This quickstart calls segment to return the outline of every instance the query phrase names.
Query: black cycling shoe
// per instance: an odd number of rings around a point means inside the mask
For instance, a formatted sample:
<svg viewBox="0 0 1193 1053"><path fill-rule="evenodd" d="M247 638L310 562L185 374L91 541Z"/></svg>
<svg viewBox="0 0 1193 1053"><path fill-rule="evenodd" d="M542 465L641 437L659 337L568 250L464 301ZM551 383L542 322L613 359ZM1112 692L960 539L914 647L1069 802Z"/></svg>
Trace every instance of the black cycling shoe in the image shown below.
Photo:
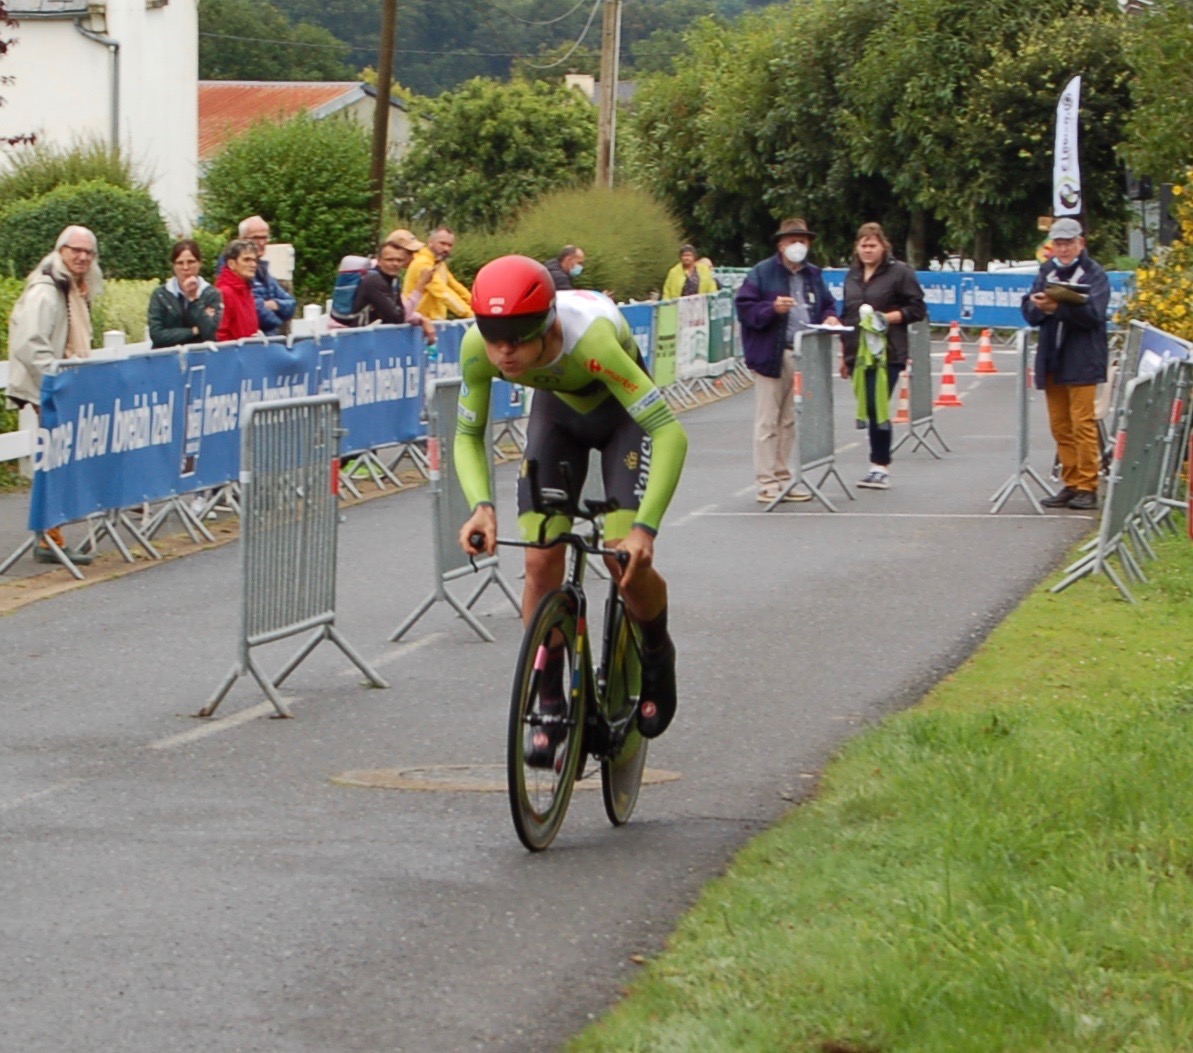
<svg viewBox="0 0 1193 1053"><path fill-rule="evenodd" d="M549 769L554 766L557 748L567 738L567 728L562 719L566 714L566 706L563 699L554 700L540 699L539 713L542 718L546 718L545 723L529 726L526 730L526 736L524 744L524 761L527 766L538 769Z"/></svg>
<svg viewBox="0 0 1193 1053"><path fill-rule="evenodd" d="M638 721L639 732L646 738L656 738L665 731L674 717L677 709L677 692L675 668L676 651L673 643L669 639L664 646L655 650L644 650L642 658L642 685Z"/></svg>

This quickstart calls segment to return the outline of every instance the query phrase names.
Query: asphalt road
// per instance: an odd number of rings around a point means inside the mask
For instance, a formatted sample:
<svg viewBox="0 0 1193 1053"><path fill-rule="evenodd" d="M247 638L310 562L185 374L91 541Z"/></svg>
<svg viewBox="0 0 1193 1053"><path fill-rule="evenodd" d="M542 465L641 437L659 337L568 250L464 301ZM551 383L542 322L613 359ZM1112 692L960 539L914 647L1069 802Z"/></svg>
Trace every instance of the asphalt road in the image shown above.
<svg viewBox="0 0 1193 1053"><path fill-rule="evenodd" d="M630 956L657 953L678 917L743 842L808 793L817 772L845 738L913 699L963 658L1094 522L1074 512L1035 516L1019 494L995 517L988 498L1014 469L1013 357L998 354L998 376L972 376L973 353L957 374L964 408L938 411L938 426L954 451L938 462L923 452L897 458L890 492L855 491L837 514L793 504L766 515L755 501L749 450L753 397L743 394L683 415L692 441L688 467L660 539L660 563L672 585L672 628L680 650L681 706L674 728L652 746L648 766L680 777L644 789L634 821L620 830L608 826L598 792L578 792L556 845L530 856L514 837L504 792L366 790L332 781L347 772L459 765L458 777L501 786L507 695L520 629L509 602L494 588L477 605L498 643L486 645L439 604L397 645L387 636L431 589L429 503L425 489L353 508L340 534L340 628L394 686L368 690L334 646L324 643L284 686L296 720L274 720L252 681L240 680L211 722L191 718L235 659L238 556L232 545L46 600L0 618L3 707L0 777L2 1047L29 1053L69 1050L312 1053L550 1052L613 1002L636 968ZM864 434L852 431L847 385L837 383L840 464L850 486L865 470ZM1050 460L1041 398L1032 405L1038 470ZM503 526L511 530L512 468L501 469ZM265 668L280 666L296 643L267 648ZM505 576L517 581L517 555L506 557Z"/></svg>

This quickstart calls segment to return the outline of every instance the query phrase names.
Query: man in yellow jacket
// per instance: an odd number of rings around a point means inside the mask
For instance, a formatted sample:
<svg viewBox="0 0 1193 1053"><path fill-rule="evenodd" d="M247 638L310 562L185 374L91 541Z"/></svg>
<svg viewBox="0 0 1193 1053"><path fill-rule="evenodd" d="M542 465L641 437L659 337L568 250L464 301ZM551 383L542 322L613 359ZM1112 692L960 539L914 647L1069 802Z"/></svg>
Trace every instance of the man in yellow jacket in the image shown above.
<svg viewBox="0 0 1193 1053"><path fill-rule="evenodd" d="M456 279L450 272L447 265L455 240L455 234L449 227L439 227L429 236L426 246L415 253L407 269L403 283L403 298L416 291L425 272L433 269L434 273L426 284L416 308L424 317L434 320L442 320L452 316L464 318L473 318L470 290Z"/></svg>

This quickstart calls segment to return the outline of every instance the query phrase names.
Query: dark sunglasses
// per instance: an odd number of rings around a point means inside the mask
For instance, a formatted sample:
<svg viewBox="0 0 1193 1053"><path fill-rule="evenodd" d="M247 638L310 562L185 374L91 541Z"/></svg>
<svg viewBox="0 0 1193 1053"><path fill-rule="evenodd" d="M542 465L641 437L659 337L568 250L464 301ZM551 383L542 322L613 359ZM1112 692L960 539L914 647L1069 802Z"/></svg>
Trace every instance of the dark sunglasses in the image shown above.
<svg viewBox="0 0 1193 1053"><path fill-rule="evenodd" d="M538 314L515 316L478 316L474 319L482 336L488 343L504 343L519 344L541 338L549 329L555 318L555 309L553 307L544 314Z"/></svg>

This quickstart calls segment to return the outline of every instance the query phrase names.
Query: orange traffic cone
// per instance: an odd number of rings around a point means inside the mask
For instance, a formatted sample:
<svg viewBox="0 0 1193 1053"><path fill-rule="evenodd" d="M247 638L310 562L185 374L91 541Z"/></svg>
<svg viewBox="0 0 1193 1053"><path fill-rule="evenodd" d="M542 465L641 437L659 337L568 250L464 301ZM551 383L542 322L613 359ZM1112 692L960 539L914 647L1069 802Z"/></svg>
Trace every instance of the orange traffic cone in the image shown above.
<svg viewBox="0 0 1193 1053"><path fill-rule="evenodd" d="M909 382L910 368L903 370L898 400L897 414L893 419L893 423L901 424L910 422L909 392Z"/></svg>
<svg viewBox="0 0 1193 1053"><path fill-rule="evenodd" d="M951 323L947 344L947 350L945 362L950 362L963 361L966 359L962 347L962 341L959 322L955 321Z"/></svg>
<svg viewBox="0 0 1193 1053"><path fill-rule="evenodd" d="M975 373L985 373L990 374L998 372L992 356L991 329L982 329L978 349L978 358L975 368Z"/></svg>
<svg viewBox="0 0 1193 1053"><path fill-rule="evenodd" d="M951 361L946 357L943 367L939 395L933 403L934 407L959 407L963 405L956 392L956 381Z"/></svg>

